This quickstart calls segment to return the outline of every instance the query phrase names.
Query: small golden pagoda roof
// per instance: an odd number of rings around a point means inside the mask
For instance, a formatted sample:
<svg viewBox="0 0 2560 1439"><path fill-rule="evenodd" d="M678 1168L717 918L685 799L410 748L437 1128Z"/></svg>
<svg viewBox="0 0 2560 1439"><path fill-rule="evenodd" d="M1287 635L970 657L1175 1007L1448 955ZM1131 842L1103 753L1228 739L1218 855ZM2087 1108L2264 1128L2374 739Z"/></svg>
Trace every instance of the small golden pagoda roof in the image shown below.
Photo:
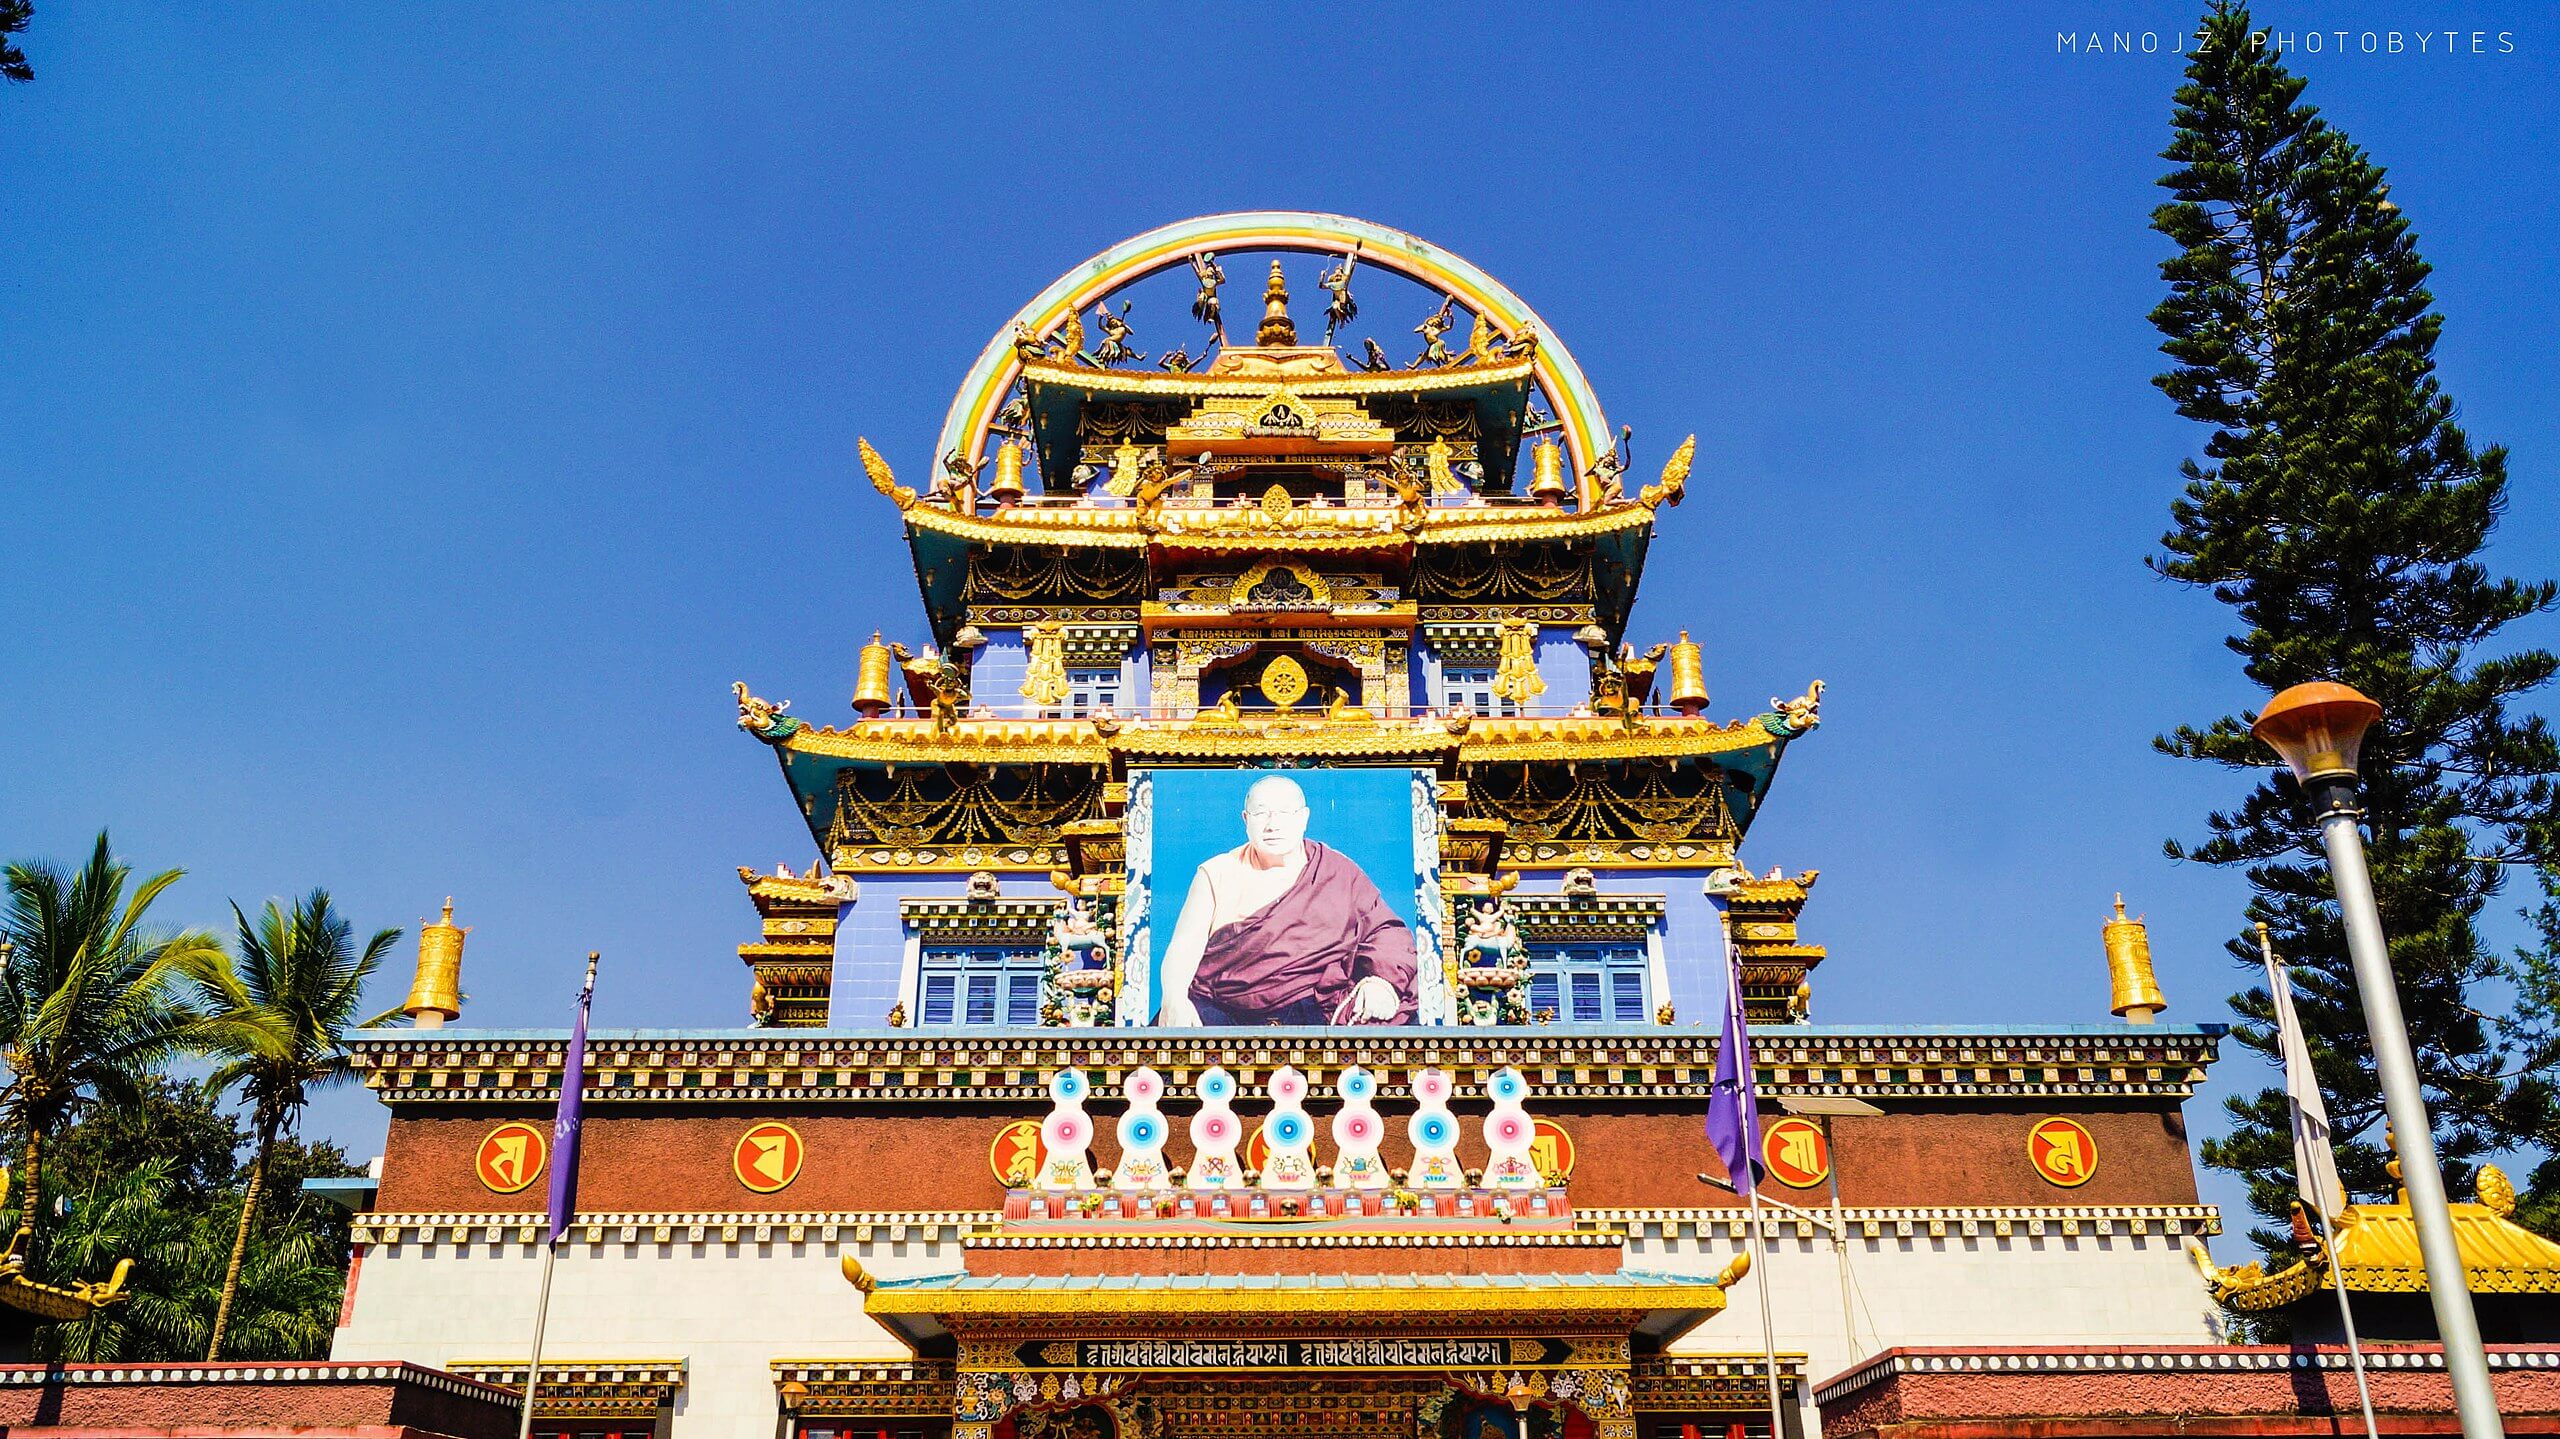
<svg viewBox="0 0 2560 1439"><path fill-rule="evenodd" d="M2335 1256L2316 1243L2314 1253L2270 1274L2257 1262L2224 1269L2197 1255L2216 1302L2248 1313L2283 1308L2327 1287L2333 1263L2340 1281L2351 1292L2390 1293L2426 1292L2429 1288L2413 1215L2404 1192L2396 1203L2347 1206L2335 1224ZM2491 1164L2478 1171L2478 1202L2449 1205L2454 1234L2471 1292L2485 1294L2560 1294L2560 1246L2512 1222L2513 1187L2503 1172Z"/></svg>

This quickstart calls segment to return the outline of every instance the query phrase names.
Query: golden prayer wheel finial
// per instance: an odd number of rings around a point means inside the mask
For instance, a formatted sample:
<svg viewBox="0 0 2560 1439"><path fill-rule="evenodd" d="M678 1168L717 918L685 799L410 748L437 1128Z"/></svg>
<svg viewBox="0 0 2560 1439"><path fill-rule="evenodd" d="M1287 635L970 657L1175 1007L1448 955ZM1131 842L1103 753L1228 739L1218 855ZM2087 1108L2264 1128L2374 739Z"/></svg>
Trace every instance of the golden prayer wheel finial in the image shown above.
<svg viewBox="0 0 2560 1439"><path fill-rule="evenodd" d="M2157 984L2151 958L2146 926L2142 918L2128 918L2120 892L2115 898L2115 915L2103 926L2103 942L2108 961L2112 993L2112 1012L2132 1024L2150 1024L2167 1003Z"/></svg>
<svg viewBox="0 0 2560 1439"><path fill-rule="evenodd" d="M1265 294L1265 314L1257 331L1256 344L1263 347L1279 347L1296 346L1297 338L1294 324L1288 312L1288 294L1280 262L1276 258L1271 263Z"/></svg>
<svg viewBox="0 0 2560 1439"><path fill-rule="evenodd" d="M875 631L874 639L860 650L856 686L851 702L854 709L866 718L875 718L892 707L895 701L893 687L894 655L883 642L879 632Z"/></svg>
<svg viewBox="0 0 2560 1439"><path fill-rule="evenodd" d="M417 1029L435 1029L460 1016L459 975L467 930L452 924L453 900L447 896L440 921L420 926L419 957L413 986L402 1008Z"/></svg>
<svg viewBox="0 0 2560 1439"><path fill-rule="evenodd" d="M1533 450L1533 482L1529 492L1532 499L1544 504L1560 507L1570 491L1563 477L1561 449L1552 442L1541 442Z"/></svg>
<svg viewBox="0 0 2560 1439"><path fill-rule="evenodd" d="M1018 442L1007 439L998 448L996 475L987 495L998 507L1019 503L1024 497L1022 450Z"/></svg>
<svg viewBox="0 0 2560 1439"><path fill-rule="evenodd" d="M1684 628L1669 652L1670 682L1667 698L1672 707L1681 715L1694 716L1706 710L1710 700L1703 673L1702 649Z"/></svg>

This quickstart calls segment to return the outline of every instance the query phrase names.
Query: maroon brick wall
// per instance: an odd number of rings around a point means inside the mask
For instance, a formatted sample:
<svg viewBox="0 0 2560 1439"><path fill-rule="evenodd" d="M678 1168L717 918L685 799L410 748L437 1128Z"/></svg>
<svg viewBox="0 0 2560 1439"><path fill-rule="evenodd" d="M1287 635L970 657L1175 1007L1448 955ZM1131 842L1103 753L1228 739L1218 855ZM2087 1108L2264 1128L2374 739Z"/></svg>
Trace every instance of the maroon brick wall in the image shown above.
<svg viewBox="0 0 2560 1439"><path fill-rule="evenodd" d="M1003 1197L986 1159L994 1135L1011 1118L1036 1118L1039 1111L853 1110L775 1106L591 1107L586 1122L579 1205L585 1211L793 1211L994 1209ZM1835 1121L1836 1160L1844 1202L1854 1205L2183 1205L2197 1202L2195 1179L2183 1117L2171 1104L2100 1106L1962 1104ZM1719 1168L1709 1159L1700 1114L1686 1107L1533 1105L1532 1112L1562 1123L1577 1148L1572 1198L1578 1207L1684 1207L1738 1202L1693 1177ZM481 1139L500 1122L521 1117L548 1126L547 1113L497 1110L465 1114L417 1107L394 1112L377 1208L387 1212L539 1211L547 1183L510 1195L495 1195L477 1180L473 1162ZM800 1178L777 1195L757 1196L734 1178L731 1155L741 1133L765 1118L790 1122L805 1140L807 1156ZM2027 1162L2026 1133L2035 1121L2057 1114L2087 1126L2100 1148L2096 1175L2073 1190L2047 1184ZM1397 1166L1408 1160L1401 1115L1391 1115L1386 1159ZM1175 1110L1171 1157L1187 1161L1186 1110ZM1111 1114L1098 1108L1100 1168L1112 1159ZM1461 1155L1482 1162L1471 1115ZM1826 1190L1778 1191L1822 1202Z"/></svg>

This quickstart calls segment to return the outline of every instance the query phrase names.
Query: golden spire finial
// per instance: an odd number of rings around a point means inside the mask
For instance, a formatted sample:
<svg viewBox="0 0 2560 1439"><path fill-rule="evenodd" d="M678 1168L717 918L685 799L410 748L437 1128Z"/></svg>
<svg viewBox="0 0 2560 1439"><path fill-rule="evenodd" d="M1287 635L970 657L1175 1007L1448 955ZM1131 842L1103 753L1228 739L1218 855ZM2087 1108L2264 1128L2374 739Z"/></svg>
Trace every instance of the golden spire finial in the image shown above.
<svg viewBox="0 0 2560 1439"><path fill-rule="evenodd" d="M1256 344L1263 347L1281 347L1296 346L1297 338L1294 324L1288 312L1288 294L1280 260L1273 259L1265 292L1265 314L1257 331Z"/></svg>
<svg viewBox="0 0 2560 1439"><path fill-rule="evenodd" d="M2112 996L2111 1011L2131 1024L2150 1024L2167 1005L2158 985L2152 963L2146 925L2140 917L2127 917L2121 892L2115 895L2114 917L2103 925L2102 937L2109 968Z"/></svg>
<svg viewBox="0 0 2560 1439"><path fill-rule="evenodd" d="M466 930L452 924L453 900L449 895L443 903L442 917L437 923L422 925L419 932L419 957L412 990L402 1007L415 1028L437 1029L460 1014L459 976Z"/></svg>

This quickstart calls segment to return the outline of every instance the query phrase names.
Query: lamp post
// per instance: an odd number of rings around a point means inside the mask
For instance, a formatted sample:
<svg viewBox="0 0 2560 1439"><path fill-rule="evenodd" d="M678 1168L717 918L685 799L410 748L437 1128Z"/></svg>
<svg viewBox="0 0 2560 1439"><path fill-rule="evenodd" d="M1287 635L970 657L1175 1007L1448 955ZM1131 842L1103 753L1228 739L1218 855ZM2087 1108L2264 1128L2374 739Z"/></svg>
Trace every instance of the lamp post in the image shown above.
<svg viewBox="0 0 2560 1439"><path fill-rule="evenodd" d="M2428 1117L2379 917L2358 824L2358 761L2363 735L2381 713L2380 706L2347 685L2319 681L2294 686L2272 697L2252 726L2252 733L2276 750L2294 774L2319 821L2392 1135L2420 1243L2432 1305L2464 1439L2502 1439L2504 1430L2496 1405L2464 1267L2456 1242Z"/></svg>

